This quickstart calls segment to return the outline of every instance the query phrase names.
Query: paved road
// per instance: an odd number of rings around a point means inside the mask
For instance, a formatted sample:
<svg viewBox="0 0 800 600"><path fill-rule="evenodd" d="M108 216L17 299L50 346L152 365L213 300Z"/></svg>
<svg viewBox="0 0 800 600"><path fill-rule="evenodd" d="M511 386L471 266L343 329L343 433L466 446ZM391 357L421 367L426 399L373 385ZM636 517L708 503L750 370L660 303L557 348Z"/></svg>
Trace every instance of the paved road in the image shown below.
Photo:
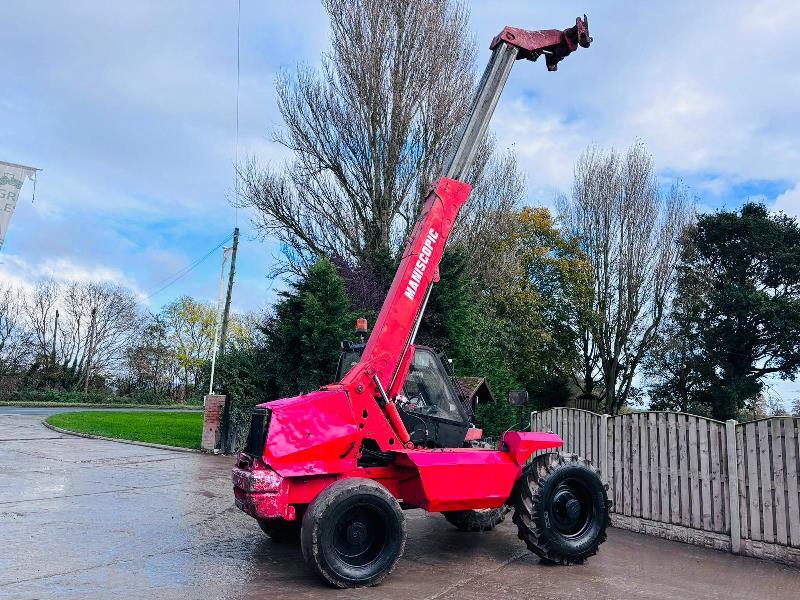
<svg viewBox="0 0 800 600"><path fill-rule="evenodd" d="M456 531L439 516L409 511L409 537L404 558L388 581L376 588L342 591L326 588L305 569L299 548L271 543L252 520L233 507L229 478L230 458L172 452L57 434L41 426L39 414L0 414L0 598L213 598L418 599L461 599L640 598L685 600L693 598L743 599L747 598L798 599L800 571L765 561L735 556L613 529L608 541L586 565L566 568L543 566L522 547L510 522L487 534L467 534Z"/></svg>

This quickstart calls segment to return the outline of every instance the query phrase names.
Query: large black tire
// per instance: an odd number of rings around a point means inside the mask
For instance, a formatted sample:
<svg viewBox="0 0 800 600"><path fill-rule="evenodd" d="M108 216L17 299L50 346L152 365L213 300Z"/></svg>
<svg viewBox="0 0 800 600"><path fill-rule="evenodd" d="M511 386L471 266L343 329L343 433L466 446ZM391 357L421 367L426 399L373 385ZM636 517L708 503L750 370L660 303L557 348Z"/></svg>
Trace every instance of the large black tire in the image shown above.
<svg viewBox="0 0 800 600"><path fill-rule="evenodd" d="M300 538L301 524L301 520L290 521L286 521L282 519L259 519L258 523L263 532L269 536L274 541L278 543L298 543Z"/></svg>
<svg viewBox="0 0 800 600"><path fill-rule="evenodd" d="M467 510L443 512L445 519L461 531L474 532L490 531L503 522L510 509L507 505L500 508Z"/></svg>
<svg viewBox="0 0 800 600"><path fill-rule="evenodd" d="M580 564L598 552L599 545L606 540L606 529L609 524L609 514L610 506L605 485L597 472L588 461L573 454L560 454L552 453L536 457L525 469L515 489L513 522L517 525L519 538L525 542L528 548L546 562L561 565Z"/></svg>
<svg viewBox="0 0 800 600"><path fill-rule="evenodd" d="M329 584L341 588L365 587L378 584L392 571L403 552L406 539L405 519L397 500L381 485L371 480L358 478L338 480L321 492L309 506L303 518L301 537L302 552L307 564Z"/></svg>

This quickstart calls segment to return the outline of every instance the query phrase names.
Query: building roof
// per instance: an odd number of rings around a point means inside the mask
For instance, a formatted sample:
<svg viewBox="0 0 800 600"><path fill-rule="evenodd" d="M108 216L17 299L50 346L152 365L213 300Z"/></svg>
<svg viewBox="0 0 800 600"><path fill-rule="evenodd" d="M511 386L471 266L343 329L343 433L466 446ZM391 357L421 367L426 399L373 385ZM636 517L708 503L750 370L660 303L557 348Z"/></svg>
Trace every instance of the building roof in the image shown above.
<svg viewBox="0 0 800 600"><path fill-rule="evenodd" d="M459 394L465 401L471 404L473 399L482 392L486 396L493 402L496 400L487 380L482 377L454 377L454 382ZM484 403L487 398L483 398Z"/></svg>

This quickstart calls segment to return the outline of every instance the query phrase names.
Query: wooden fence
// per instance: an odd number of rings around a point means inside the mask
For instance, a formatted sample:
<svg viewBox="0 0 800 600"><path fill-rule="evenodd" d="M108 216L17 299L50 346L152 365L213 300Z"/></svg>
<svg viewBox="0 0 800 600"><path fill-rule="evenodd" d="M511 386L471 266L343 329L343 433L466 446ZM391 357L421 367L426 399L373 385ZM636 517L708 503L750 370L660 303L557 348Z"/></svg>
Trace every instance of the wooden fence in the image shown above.
<svg viewBox="0 0 800 600"><path fill-rule="evenodd" d="M532 430L557 432L565 440L564 451L577 453L589 459L600 469L614 504L612 517L614 525L663 537L754 556L765 557L800 566L800 492L798 480L800 469L800 418L780 417L740 424L734 421L722 422L683 413L645 412L612 417L570 408L558 408L531 415Z"/></svg>

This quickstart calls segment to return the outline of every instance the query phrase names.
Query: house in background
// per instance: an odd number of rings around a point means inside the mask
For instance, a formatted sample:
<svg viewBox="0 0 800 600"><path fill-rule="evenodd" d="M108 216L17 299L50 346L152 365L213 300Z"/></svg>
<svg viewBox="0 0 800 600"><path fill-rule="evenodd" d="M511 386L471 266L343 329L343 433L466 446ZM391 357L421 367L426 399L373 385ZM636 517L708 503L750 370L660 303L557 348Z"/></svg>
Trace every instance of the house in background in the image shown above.
<svg viewBox="0 0 800 600"><path fill-rule="evenodd" d="M477 410L478 405L496 401L496 400L486 379L482 377L454 377L454 382L458 393L471 419L474 416Z"/></svg>

